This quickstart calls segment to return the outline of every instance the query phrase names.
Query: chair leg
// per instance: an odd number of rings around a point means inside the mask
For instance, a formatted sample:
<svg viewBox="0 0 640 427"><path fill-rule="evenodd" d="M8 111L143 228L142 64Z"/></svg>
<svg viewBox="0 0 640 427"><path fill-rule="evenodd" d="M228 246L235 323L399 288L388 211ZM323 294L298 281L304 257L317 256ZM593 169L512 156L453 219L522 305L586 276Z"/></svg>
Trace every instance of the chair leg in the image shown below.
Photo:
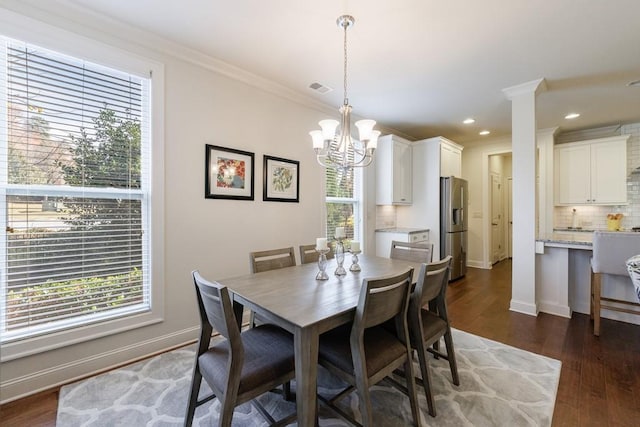
<svg viewBox="0 0 640 427"><path fill-rule="evenodd" d="M415 426L421 426L420 413L418 406L417 394L412 362L412 352L409 347L406 361L404 367L408 393L412 415L414 422Z"/></svg>
<svg viewBox="0 0 640 427"><path fill-rule="evenodd" d="M220 403L219 421L218 424L219 427L231 427L234 412L235 404L234 399L231 399L229 395L225 394L223 397L219 397Z"/></svg>
<svg viewBox="0 0 640 427"><path fill-rule="evenodd" d="M427 359L427 353L423 344L422 346L418 345L417 351L422 378L422 381L428 406L428 412L432 417L436 417L436 411L433 398L431 387L431 379Z"/></svg>
<svg viewBox="0 0 640 427"><path fill-rule="evenodd" d="M358 353L353 357L354 367L354 373L357 392L359 399L359 405L362 417L362 427L373 427L372 407L370 398L369 385L366 368L365 361L361 358L359 353Z"/></svg>
<svg viewBox="0 0 640 427"><path fill-rule="evenodd" d="M187 407L184 426L187 427L191 427L197 404L202 377L200 373L196 361L196 365L194 368L194 373L192 378L192 382L191 386L190 395Z"/></svg>
<svg viewBox="0 0 640 427"><path fill-rule="evenodd" d="M291 384L289 380L282 385L283 389L283 395L286 401L292 401Z"/></svg>
<svg viewBox="0 0 640 427"><path fill-rule="evenodd" d="M590 319L593 320L594 318L594 275L593 271L591 271L590 278Z"/></svg>
<svg viewBox="0 0 640 427"><path fill-rule="evenodd" d="M458 374L457 365L452 337L451 330L448 328L444 336L448 359L452 376L453 382L456 386L460 385L459 375Z"/></svg>
<svg viewBox="0 0 640 427"><path fill-rule="evenodd" d="M602 275L596 272L593 279L594 295L594 314L593 312L594 320L594 335L599 337L600 331L601 309L601 300L600 302L601 294L601 279Z"/></svg>

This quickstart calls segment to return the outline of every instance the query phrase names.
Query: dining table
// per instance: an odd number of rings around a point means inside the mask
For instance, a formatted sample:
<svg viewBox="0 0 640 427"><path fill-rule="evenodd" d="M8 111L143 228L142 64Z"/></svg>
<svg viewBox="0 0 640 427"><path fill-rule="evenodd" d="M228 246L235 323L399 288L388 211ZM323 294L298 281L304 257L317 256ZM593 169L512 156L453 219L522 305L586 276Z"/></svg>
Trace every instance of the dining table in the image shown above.
<svg viewBox="0 0 640 427"><path fill-rule="evenodd" d="M318 269L317 263L310 263L263 272L246 274L217 281L227 287L232 295L235 315L240 324L244 308L254 311L262 320L279 326L293 334L295 354L296 403L298 427L312 427L316 425L317 417L317 381L319 337L322 333L353 320L363 279L396 275L414 267L414 284L419 273L420 264L415 262L364 255L357 256L362 271L356 272L349 271L349 254L345 258L346 275L338 276L333 273L337 263L334 259L328 263L327 272L330 277L326 280L315 280Z"/></svg>

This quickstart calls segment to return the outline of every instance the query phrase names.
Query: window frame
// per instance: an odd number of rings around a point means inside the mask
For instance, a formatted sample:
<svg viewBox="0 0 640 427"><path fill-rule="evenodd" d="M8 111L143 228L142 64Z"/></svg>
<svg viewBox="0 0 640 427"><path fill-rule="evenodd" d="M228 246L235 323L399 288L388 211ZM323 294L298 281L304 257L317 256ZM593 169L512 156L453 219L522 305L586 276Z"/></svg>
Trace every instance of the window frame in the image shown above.
<svg viewBox="0 0 640 427"><path fill-rule="evenodd" d="M148 103L150 108L148 132L150 141L148 152L149 182L144 184L140 191L147 192L149 212L143 216L143 221L148 221L148 232L150 310L101 321L5 343L0 347L0 361L4 362L95 339L162 322L164 317L164 237L162 232L164 225L164 65L160 63L83 36L4 10L0 8L0 26L3 36L40 46L47 49L145 78L151 78ZM6 224L6 196L16 192L16 185L7 185L6 174L1 177L3 185L0 189L0 220ZM6 159L8 150L3 141L8 141L6 124L0 127L0 156ZM6 263L6 247L7 235L5 227L0 227L0 240L3 244L0 250L0 262ZM6 105L7 93L0 93L0 114L7 115ZM6 284L6 268L2 268L1 280ZM1 300L0 307L4 315L5 300ZM37 185L29 188L37 191ZM66 190L61 188L61 194Z"/></svg>
<svg viewBox="0 0 640 427"><path fill-rule="evenodd" d="M354 180L353 197L335 197L326 195L327 172L325 168L324 175L325 192L324 209L325 233L330 240L335 236L328 236L329 231L328 226L328 213L327 204L338 204L353 205L354 226L353 229L354 231L353 240L362 242L363 231L364 193L364 172L363 168L354 168Z"/></svg>

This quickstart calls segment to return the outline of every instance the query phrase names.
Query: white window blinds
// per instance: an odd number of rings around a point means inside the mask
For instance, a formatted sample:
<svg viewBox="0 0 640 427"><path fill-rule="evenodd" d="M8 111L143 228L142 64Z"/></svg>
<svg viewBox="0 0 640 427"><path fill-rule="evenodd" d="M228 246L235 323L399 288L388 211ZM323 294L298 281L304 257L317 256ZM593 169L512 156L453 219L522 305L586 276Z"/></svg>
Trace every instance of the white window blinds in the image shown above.
<svg viewBox="0 0 640 427"><path fill-rule="evenodd" d="M2 342L8 342L108 319L148 311L150 307L149 248L149 203L150 113L149 100L150 80L3 37L0 55L0 95L2 102L0 113L0 218L6 224L0 256L3 264L0 293Z"/></svg>

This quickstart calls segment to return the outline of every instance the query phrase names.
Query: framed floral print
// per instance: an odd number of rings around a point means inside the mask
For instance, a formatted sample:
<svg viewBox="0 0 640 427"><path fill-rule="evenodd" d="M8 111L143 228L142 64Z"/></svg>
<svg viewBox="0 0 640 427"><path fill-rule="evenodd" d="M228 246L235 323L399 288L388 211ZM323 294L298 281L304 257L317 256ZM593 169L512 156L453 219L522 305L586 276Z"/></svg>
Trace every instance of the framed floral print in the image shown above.
<svg viewBox="0 0 640 427"><path fill-rule="evenodd" d="M205 198L222 199L249 200L254 200L254 153L218 146L206 144L206 155Z"/></svg>
<svg viewBox="0 0 640 427"><path fill-rule="evenodd" d="M299 202L299 162L292 160L264 155L263 180L263 201L293 202Z"/></svg>

